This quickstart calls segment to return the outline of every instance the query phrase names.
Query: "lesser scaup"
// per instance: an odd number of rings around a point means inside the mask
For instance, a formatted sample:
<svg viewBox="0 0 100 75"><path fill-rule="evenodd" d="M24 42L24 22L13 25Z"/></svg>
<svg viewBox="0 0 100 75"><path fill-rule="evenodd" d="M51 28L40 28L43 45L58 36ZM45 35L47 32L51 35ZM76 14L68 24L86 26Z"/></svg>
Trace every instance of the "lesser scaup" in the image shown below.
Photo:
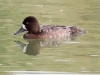
<svg viewBox="0 0 100 75"><path fill-rule="evenodd" d="M38 20L33 16L29 16L25 18L22 23L22 27L16 32L13 34L15 35L25 31L29 31L25 34L24 35L23 37L27 39L37 39L50 38L54 38L65 37L70 36L77 33L83 33L85 30L82 28L78 28L75 26L71 26L57 25L41 25L40 27Z"/></svg>

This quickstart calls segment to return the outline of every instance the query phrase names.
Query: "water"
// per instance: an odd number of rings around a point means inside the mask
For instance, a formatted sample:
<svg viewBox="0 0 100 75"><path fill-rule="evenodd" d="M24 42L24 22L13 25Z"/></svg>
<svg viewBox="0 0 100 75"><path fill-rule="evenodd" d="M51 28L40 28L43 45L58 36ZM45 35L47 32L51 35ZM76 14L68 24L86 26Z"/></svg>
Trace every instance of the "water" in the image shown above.
<svg viewBox="0 0 100 75"><path fill-rule="evenodd" d="M60 47L62 44L71 44L72 46L73 44L79 44L80 42L75 41L75 38L79 36L68 36L66 39L65 38L58 39L56 38L56 39L48 39L47 37L46 39L25 39L26 42L27 42L27 44L24 43L20 41L14 41L14 43L22 48L23 53L28 54L28 55L38 55L38 54L41 54L41 48L43 48L44 47L45 50L48 47L48 48L50 48L51 51L53 50L54 47L56 49L57 48L58 49L57 52L59 52L60 51L61 53ZM64 51L66 51L65 49ZM45 48L45 47L47 47ZM78 38L79 39L79 38ZM73 41L72 40L73 40ZM52 49L52 50L51 50ZM55 50L56 51L56 50Z"/></svg>
<svg viewBox="0 0 100 75"><path fill-rule="evenodd" d="M12 43L12 47L10 44L9 49L9 50L2 55L0 56L4 58L1 58L2 62L0 64L1 70L8 73L8 72L13 74L14 75L24 75L41 74L54 74L58 75L60 74L64 75L66 74L70 75L74 75L78 73L84 75L85 72L85 74L89 74L91 75L92 73L97 74L100 72L99 67L99 60L97 59L100 59L99 53L95 53L95 51L94 50L87 50L87 48L89 49L90 47L90 46L88 47L86 42L82 41L81 42L81 38L85 36L87 34L83 34L85 35L76 36L72 38L70 36L68 39L64 40L56 40L52 39L46 40L48 39L42 40L35 40L23 39L23 41L13 40ZM10 49L15 48L12 50Z"/></svg>
<svg viewBox="0 0 100 75"><path fill-rule="evenodd" d="M0 8L1 6L0 13L0 62L0 75L22 75L49 74L54 74L59 75L57 74L80 75L99 75L100 73L100 23L100 16L99 18L100 12L100 0L75 0L77 1L69 0L45 0L47 1L41 0L34 0L30 2L26 0L10 0L4 1L6 0L1 0L0 3ZM31 15L33 15L39 19L40 24L58 24L67 25L65 24L71 25L75 25L86 29L88 33L73 38L69 38L65 40L33 40L31 41L23 39L22 36L26 33L24 33L14 36L13 33L20 28L22 21L25 17Z"/></svg>

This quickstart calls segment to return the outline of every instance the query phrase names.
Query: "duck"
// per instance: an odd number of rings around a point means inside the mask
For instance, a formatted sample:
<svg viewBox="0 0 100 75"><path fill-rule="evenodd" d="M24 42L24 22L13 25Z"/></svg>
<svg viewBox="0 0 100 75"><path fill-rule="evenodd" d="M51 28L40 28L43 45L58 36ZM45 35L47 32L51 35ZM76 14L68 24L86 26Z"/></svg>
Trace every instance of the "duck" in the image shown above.
<svg viewBox="0 0 100 75"><path fill-rule="evenodd" d="M85 30L82 28L76 28L78 27L71 25L73 26L59 25L54 24L44 25L40 25L37 19L38 18L36 18L33 16L28 16L23 20L21 28L17 30L14 34L15 35L16 35L22 32L26 31L28 32L24 34L23 37L23 38L28 39L37 39L52 38L58 38L61 37L59 38L71 36L78 33L83 33Z"/></svg>

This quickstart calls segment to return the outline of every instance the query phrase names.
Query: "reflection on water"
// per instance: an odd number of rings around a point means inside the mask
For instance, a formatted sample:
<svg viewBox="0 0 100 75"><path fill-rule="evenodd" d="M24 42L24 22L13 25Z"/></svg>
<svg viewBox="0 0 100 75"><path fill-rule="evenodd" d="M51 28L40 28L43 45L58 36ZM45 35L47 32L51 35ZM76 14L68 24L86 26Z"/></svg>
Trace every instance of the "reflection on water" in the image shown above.
<svg viewBox="0 0 100 75"><path fill-rule="evenodd" d="M68 74L75 75L69 72L59 72L47 71L7 71L5 72L10 72L15 73L12 75L45 75L43 74L50 75L65 75L67 74L70 75Z"/></svg>
<svg viewBox="0 0 100 75"><path fill-rule="evenodd" d="M19 41L14 41L15 43L22 47L22 49L25 54L32 55L36 55L40 53L40 41L38 40L32 40L34 41L29 41L29 44L25 44Z"/></svg>
<svg viewBox="0 0 100 75"><path fill-rule="evenodd" d="M38 55L40 52L40 47L43 46L59 46L61 42L70 43L80 43L78 42L72 42L70 41L75 40L75 38L80 36L83 34L76 34L78 35L74 35L62 38L58 39L60 38L56 39L25 39L28 43L29 44L25 44L19 41L14 41L16 44L20 46L25 54L32 55Z"/></svg>
<svg viewBox="0 0 100 75"><path fill-rule="evenodd" d="M80 74L68 72L59 72L47 71L7 71L5 72L10 72L15 73L12 75L100 75L100 74Z"/></svg>

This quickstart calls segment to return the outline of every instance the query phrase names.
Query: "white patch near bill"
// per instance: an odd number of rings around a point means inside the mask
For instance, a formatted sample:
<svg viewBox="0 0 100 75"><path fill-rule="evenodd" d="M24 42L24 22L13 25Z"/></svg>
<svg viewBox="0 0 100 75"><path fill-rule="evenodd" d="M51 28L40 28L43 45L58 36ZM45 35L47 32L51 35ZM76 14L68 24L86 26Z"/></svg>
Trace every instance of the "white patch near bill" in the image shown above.
<svg viewBox="0 0 100 75"><path fill-rule="evenodd" d="M27 30L24 24L22 24L22 28L25 30Z"/></svg>

